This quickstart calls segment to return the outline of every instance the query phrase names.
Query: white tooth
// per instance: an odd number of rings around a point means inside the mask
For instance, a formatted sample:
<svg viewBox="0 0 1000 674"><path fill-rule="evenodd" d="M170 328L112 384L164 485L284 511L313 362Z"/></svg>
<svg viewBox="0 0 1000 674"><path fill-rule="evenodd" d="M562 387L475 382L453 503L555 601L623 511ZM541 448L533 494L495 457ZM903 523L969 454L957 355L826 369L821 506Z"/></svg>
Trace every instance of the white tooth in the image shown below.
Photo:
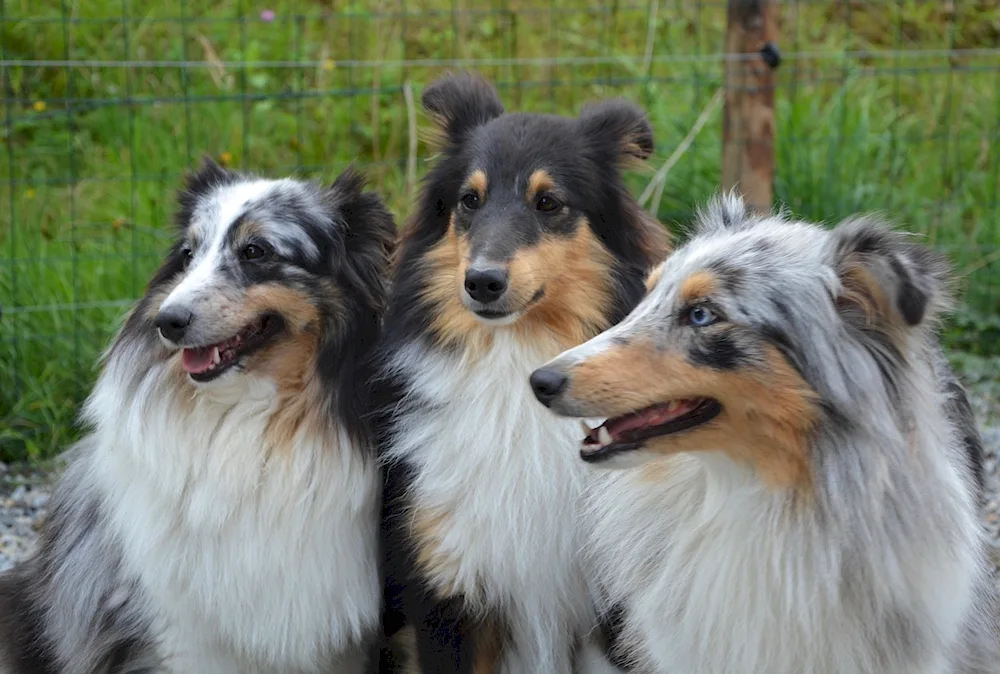
<svg viewBox="0 0 1000 674"><path fill-rule="evenodd" d="M216 345L213 349L213 365L220 364L221 360L219 348Z"/></svg>
<svg viewBox="0 0 1000 674"><path fill-rule="evenodd" d="M677 400L672 400L667 403L666 408L667 412L671 412L675 410L681 405Z"/></svg>
<svg viewBox="0 0 1000 674"><path fill-rule="evenodd" d="M601 426L598 431L598 437L601 444L603 446L609 445L613 443L612 437L606 426Z"/></svg>
<svg viewBox="0 0 1000 674"><path fill-rule="evenodd" d="M585 438L590 436L592 430L586 422L581 419L579 422L583 433Z"/></svg>

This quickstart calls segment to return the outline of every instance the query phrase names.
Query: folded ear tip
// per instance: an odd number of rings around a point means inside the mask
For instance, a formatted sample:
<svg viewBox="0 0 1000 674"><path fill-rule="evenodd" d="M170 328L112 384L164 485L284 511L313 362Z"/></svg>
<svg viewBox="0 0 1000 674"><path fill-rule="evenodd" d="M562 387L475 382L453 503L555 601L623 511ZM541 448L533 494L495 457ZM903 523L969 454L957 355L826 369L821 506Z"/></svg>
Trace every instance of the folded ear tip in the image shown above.
<svg viewBox="0 0 1000 674"><path fill-rule="evenodd" d="M467 71L457 71L447 73L429 84L421 94L421 105L434 118L435 124L443 129L447 135L454 136L472 127L477 126L503 114L504 108L495 87L480 74Z"/></svg>
<svg viewBox="0 0 1000 674"><path fill-rule="evenodd" d="M923 320L926 310L928 302L928 298L926 294L910 283L904 283L899 291L897 299L897 305L901 314L908 325L913 326L917 325Z"/></svg>
<svg viewBox="0 0 1000 674"><path fill-rule="evenodd" d="M587 132L599 136L608 135L615 136L624 158L632 158L643 161L649 158L655 150L655 144L653 127L645 111L634 103L622 98L613 98L588 105L582 112L580 118Z"/></svg>
<svg viewBox="0 0 1000 674"><path fill-rule="evenodd" d="M910 234L894 229L888 221L874 216L862 216L849 219L837 225L833 231L836 258L835 263L842 277L860 266L868 271L865 277L868 283L875 285L869 292L882 292L893 299L891 310L909 327L917 326L948 305L949 289L949 266L944 256L923 244L915 243Z"/></svg>

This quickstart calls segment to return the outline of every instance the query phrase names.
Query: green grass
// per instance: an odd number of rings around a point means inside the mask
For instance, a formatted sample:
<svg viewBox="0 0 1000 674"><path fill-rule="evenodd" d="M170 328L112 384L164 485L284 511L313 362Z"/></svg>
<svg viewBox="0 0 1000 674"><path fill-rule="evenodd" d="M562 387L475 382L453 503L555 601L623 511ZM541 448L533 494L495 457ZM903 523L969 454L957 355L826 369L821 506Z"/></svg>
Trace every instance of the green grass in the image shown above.
<svg viewBox="0 0 1000 674"><path fill-rule="evenodd" d="M651 62L643 64L651 6L645 1L527 3L519 0L390 2L262 2L258 6L238 0L149 3L132 0L67 0L68 18L57 0L4 0L2 11L4 60L212 61L210 68L64 66L7 68L0 132L5 136L0 179L0 460L48 457L75 438L74 416L94 374L95 361L130 300L137 297L169 241L173 196L179 177L203 152L260 172L332 177L350 162L364 167L401 219L412 200L404 173L409 138L403 84L411 82L415 95L452 60L494 59L478 68L498 83L509 108L574 114L584 102L608 95L627 95L646 107L657 130L656 167L676 148L721 83L725 9L719 1L664 0L655 17ZM993 53L898 55L892 50L995 49L1000 31L1000 0L843 2L784 2L780 46L788 57L779 70L776 198L801 216L830 221L858 210L882 209L950 254L963 277L967 302L980 316L996 316L1000 297L994 253L999 243L1000 57ZM669 175L658 216L670 224L682 223L719 186L722 118L718 111ZM310 62L305 68L264 67L260 61ZM421 173L432 152L421 142L418 154ZM649 182L649 173L629 177L636 191ZM259 19L265 8L276 12L272 23ZM819 58L791 58L796 53L820 54ZM846 51L871 53L848 60Z"/></svg>

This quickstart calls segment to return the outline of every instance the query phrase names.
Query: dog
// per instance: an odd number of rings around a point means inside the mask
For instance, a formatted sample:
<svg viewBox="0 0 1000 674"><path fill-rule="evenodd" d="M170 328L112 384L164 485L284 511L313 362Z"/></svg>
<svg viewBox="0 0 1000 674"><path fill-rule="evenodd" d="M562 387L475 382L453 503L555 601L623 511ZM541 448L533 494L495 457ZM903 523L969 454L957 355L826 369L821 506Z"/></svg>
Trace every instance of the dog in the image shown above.
<svg viewBox="0 0 1000 674"><path fill-rule="evenodd" d="M422 672L570 673L580 638L594 627L593 608L579 572L576 521L584 469L559 449L575 439L577 424L552 417L537 406L523 382L533 368L618 321L643 296L645 275L667 251L667 231L640 209L622 181L622 166L648 157L653 149L653 132L642 110L619 99L591 105L577 118L505 112L495 88L477 75L457 72L427 86L421 100L440 133L440 152L400 240L373 394L386 477L383 514L386 585L386 633L392 635L406 624L416 632L418 659Z"/></svg>
<svg viewBox="0 0 1000 674"><path fill-rule="evenodd" d="M979 441L964 394L942 357L935 326L947 304L948 268L944 259L872 216L858 216L829 229L781 215L755 215L730 193L703 209L692 237L652 274L649 293L626 319L597 337L560 355L530 375L530 383L539 401L560 416L608 419L585 433L580 454L602 477L588 493L586 571L619 615L618 657L640 672L759 674L964 674L998 672L996 604L977 507L976 456Z"/></svg>
<svg viewBox="0 0 1000 674"><path fill-rule="evenodd" d="M378 338L386 300L389 260L396 233L393 218L376 195L363 191L363 178L349 169L329 187L290 179L266 180L229 170L207 160L180 193L178 240L110 347L82 417L92 428L71 454L34 557L0 579L0 670L6 674L164 671L177 673L364 672L380 637L381 578L378 569L379 475L371 431L360 403L366 378L360 365Z"/></svg>

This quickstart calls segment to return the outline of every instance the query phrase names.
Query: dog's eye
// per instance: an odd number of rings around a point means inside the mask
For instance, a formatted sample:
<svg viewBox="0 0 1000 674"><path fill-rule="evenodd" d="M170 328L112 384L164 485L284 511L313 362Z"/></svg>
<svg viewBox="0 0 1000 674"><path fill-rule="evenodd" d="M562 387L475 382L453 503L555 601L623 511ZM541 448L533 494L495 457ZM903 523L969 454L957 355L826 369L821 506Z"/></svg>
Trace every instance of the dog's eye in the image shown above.
<svg viewBox="0 0 1000 674"><path fill-rule="evenodd" d="M480 200L479 196L473 193L467 193L461 197L461 202L464 206L470 210L477 210L480 206Z"/></svg>
<svg viewBox="0 0 1000 674"><path fill-rule="evenodd" d="M717 322L719 318L716 314L706 307L701 305L690 307L687 313L687 320L690 325L694 327L705 327Z"/></svg>
<svg viewBox="0 0 1000 674"><path fill-rule="evenodd" d="M181 252L182 261L182 265L185 270L190 264L193 258L193 251L189 248L184 248Z"/></svg>
<svg viewBox="0 0 1000 674"><path fill-rule="evenodd" d="M264 246L257 244L249 244L242 250L242 257L246 260L257 260L263 258L268 254L268 250Z"/></svg>
<svg viewBox="0 0 1000 674"><path fill-rule="evenodd" d="M542 196L537 202L536 206L537 210L544 212L552 212L561 208L562 204L557 200L549 196Z"/></svg>

